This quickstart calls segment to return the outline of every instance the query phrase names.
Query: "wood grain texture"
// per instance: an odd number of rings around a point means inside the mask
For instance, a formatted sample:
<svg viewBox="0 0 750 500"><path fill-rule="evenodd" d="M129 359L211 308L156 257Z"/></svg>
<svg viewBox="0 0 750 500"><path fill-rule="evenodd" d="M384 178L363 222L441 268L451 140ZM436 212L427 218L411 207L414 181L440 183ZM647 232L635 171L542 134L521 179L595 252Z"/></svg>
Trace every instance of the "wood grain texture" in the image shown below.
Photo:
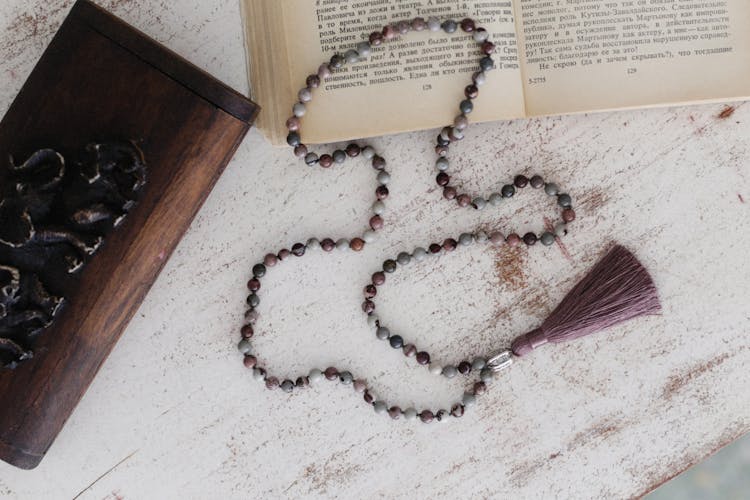
<svg viewBox="0 0 750 500"><path fill-rule="evenodd" d="M326 171L301 167L286 150L272 150L256 132L248 136L40 469L28 474L0 464L0 493L10 498L133 498L186 496L192 498L409 498L629 498L646 492L750 429L748 306L747 300L750 191L750 105L735 104L731 113L719 105L494 123L470 129L458 173L469 188L489 191L520 170L538 171L566 187L577 200L579 219L565 246L516 254L475 251L443 260L440 267L412 268L384 290L379 306L392 325L446 356L491 350L538 323L615 238L632 249L654 274L666 313L573 344L547 349L514 366L460 422L428 427L378 418L349 391L335 384L288 396L270 393L249 377L235 349L249 269L265 252L314 235L349 236L364 227L371 196L372 171L357 162ZM265 279L257 347L260 357L275 370L296 373L310 365L347 365L401 405L448 404L463 388L423 373L371 338L359 308L361 286L384 257L480 224L476 216L445 204L434 187L432 131L373 140L390 162L394 188L381 241L364 252L331 258L313 257L284 267ZM246 90L238 11L235 0L157 2L150 0L102 2L233 87ZM0 78L11 89L25 77L62 16L39 13L64 9L70 3L11 0L0 5L0 49L10 57L0 63ZM513 219L522 229L538 227L540 214L553 218L556 210L530 194L480 216L485 223L505 227ZM22 21L30 11L36 24Z"/></svg>
<svg viewBox="0 0 750 500"><path fill-rule="evenodd" d="M122 227L107 237L104 245L79 275L55 275L55 287L69 300L65 309L34 345L35 357L15 370L0 372L0 458L25 468L34 467L46 452L132 316L249 127L256 110L255 106L131 31L110 16L87 3L77 3L0 125L0 151L21 159L41 147L52 147L67 155L96 140L133 140L144 153L149 174L141 199ZM188 79L189 87L175 79L178 75ZM168 73L158 65L164 59ZM222 105L231 101L228 112Z"/></svg>

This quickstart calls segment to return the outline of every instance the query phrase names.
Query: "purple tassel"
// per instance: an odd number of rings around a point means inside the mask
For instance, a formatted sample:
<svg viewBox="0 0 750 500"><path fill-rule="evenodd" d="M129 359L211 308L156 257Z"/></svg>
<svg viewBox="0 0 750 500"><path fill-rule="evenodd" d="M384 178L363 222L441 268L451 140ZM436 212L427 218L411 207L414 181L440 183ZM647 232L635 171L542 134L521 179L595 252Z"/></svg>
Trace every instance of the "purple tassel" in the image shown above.
<svg viewBox="0 0 750 500"><path fill-rule="evenodd" d="M566 296L559 305L544 322L541 327L518 337L512 343L512 351L517 356L524 356L536 348L547 343L559 343L585 336L640 316L658 314L661 310L656 288L649 273L630 251L617 244Z"/></svg>

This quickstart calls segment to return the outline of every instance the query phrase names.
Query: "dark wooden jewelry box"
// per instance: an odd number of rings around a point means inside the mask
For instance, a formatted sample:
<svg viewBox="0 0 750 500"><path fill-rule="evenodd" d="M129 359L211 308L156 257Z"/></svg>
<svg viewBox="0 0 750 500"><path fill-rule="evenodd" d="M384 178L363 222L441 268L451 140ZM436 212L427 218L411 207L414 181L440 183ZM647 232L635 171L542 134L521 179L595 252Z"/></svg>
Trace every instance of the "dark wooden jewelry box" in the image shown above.
<svg viewBox="0 0 750 500"><path fill-rule="evenodd" d="M0 124L0 193L18 189L5 164L10 155L18 164L45 147L74 159L88 144L119 140L134 144L140 151L146 167L146 181L134 206L127 205L127 215L121 224L113 223L100 248L90 256L79 273L60 268L53 260L38 269L47 286L66 301L49 326L34 337L32 358L18 362L14 369L0 368L0 459L22 468L33 468L38 465L98 371L250 127L258 111L256 105L149 38L88 1L77 2ZM45 232L47 240L60 234L58 230ZM69 220L52 213L50 220ZM98 217L96 209L87 216Z"/></svg>

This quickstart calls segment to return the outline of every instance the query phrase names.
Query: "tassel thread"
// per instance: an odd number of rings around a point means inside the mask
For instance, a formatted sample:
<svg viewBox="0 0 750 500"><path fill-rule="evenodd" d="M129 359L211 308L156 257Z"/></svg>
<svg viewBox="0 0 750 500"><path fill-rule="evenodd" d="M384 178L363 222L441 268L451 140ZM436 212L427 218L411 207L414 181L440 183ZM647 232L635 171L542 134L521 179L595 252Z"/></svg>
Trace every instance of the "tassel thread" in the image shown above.
<svg viewBox="0 0 750 500"><path fill-rule="evenodd" d="M546 343L558 343L576 339L641 316L659 314L661 309L656 287L649 273L631 252L621 245L616 245L566 296L540 327L516 338L512 343L511 349L516 356L524 356Z"/></svg>

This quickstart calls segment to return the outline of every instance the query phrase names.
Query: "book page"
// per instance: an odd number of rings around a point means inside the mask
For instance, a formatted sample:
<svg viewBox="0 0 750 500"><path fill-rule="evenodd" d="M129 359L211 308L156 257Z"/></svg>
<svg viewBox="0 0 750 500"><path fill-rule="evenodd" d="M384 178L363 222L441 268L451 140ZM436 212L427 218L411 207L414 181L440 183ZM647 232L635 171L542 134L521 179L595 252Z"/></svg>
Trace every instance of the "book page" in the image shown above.
<svg viewBox="0 0 750 500"><path fill-rule="evenodd" d="M302 141L308 143L320 143L444 126L453 123L465 87L471 83L471 76L479 67L480 52L477 43L460 29L451 35L441 32L413 32L375 48L368 60L336 70L333 76L315 92L302 123ZM344 52L387 24L419 17L453 18L458 21L465 17L473 18L491 33L491 39L497 46L496 69L488 73L487 82L481 89L471 121L480 121L522 117L525 113L514 17L510 0L470 0L459 2L440 0L325 0L308 1L288 0L259 0L282 2L288 60L277 62L289 68L291 81L297 84L292 92L277 97L288 107L288 117L299 90L309 74L317 72L318 66L337 52ZM283 121L275 126L283 130Z"/></svg>
<svg viewBox="0 0 750 500"><path fill-rule="evenodd" d="M543 0L516 0L527 110L530 116L717 100L747 98L750 94L750 0L569 0L562 2Z"/></svg>

